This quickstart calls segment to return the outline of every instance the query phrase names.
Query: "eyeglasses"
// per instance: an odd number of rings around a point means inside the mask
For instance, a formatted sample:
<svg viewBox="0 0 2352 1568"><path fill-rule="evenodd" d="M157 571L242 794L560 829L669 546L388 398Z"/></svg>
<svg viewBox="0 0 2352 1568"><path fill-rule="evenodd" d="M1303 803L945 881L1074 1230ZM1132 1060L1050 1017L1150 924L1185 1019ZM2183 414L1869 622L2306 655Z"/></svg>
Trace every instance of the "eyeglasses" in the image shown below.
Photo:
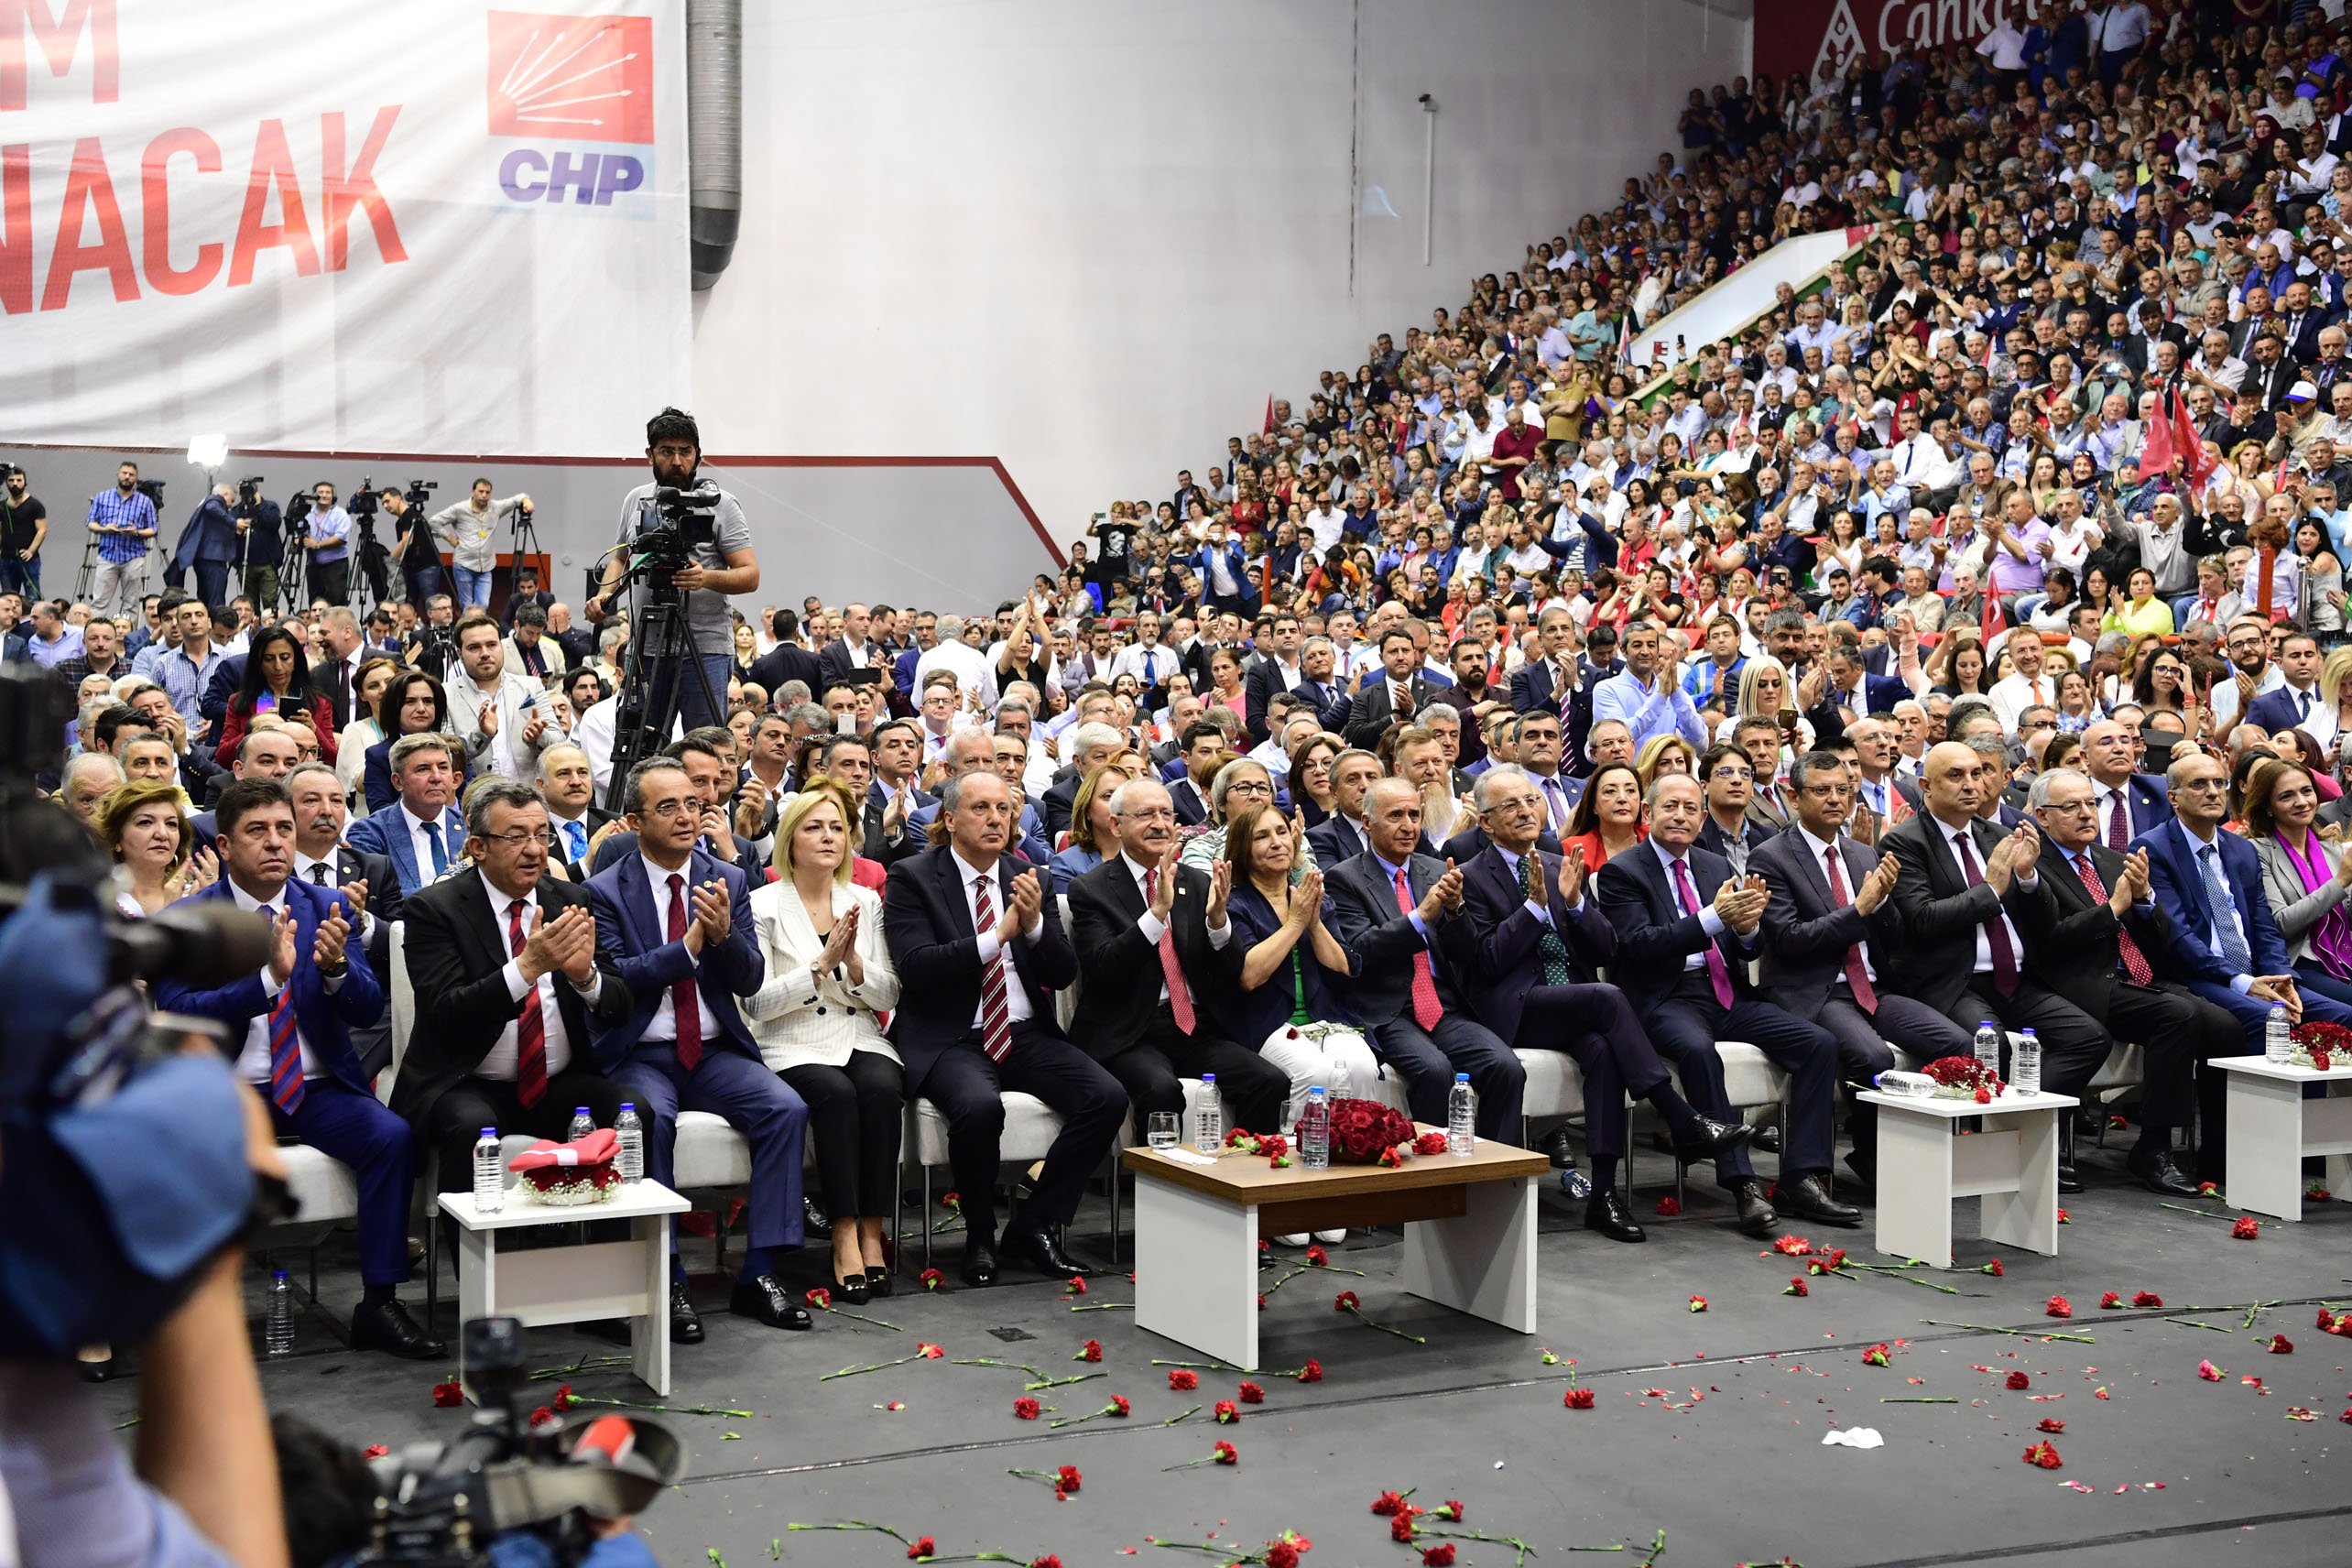
<svg viewBox="0 0 2352 1568"><path fill-rule="evenodd" d="M663 800L640 809L637 814L665 820L682 816L699 814L700 808L699 801L690 798Z"/></svg>
<svg viewBox="0 0 2352 1568"><path fill-rule="evenodd" d="M1123 820L1143 822L1175 821L1175 813L1171 808L1162 808L1138 809L1123 813Z"/></svg>
<svg viewBox="0 0 2352 1568"><path fill-rule="evenodd" d="M555 837L550 830L517 830L503 833L484 833L476 835L487 841L518 848L527 845L536 845L542 848L551 846Z"/></svg>
<svg viewBox="0 0 2352 1568"><path fill-rule="evenodd" d="M1237 781L1226 787L1227 796L1244 794L1262 796L1270 799L1274 792L1270 782L1261 781Z"/></svg>

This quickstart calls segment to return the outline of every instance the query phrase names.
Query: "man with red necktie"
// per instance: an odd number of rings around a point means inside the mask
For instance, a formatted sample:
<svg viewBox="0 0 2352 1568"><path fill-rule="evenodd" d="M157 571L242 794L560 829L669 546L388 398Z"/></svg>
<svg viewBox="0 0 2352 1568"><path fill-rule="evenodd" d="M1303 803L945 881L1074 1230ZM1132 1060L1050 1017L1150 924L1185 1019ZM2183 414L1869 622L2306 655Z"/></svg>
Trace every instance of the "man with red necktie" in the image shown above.
<svg viewBox="0 0 2352 1568"><path fill-rule="evenodd" d="M357 1184L357 1224L363 1296L353 1320L351 1342L411 1359L439 1359L447 1348L408 1315L396 1292L408 1276L408 1231L414 1155L408 1125L376 1099L349 1033L382 1017L385 994L354 933L356 912L341 890L293 878L296 832L291 798L279 781L254 777L230 785L215 808L222 876L191 899L219 900L267 916L275 932L271 958L260 972L208 991L169 979L154 984L158 1007L216 1019L231 1029L236 1070L267 1102L274 1128L350 1167Z"/></svg>
<svg viewBox="0 0 2352 1568"><path fill-rule="evenodd" d="M645 1127L645 1176L672 1188L676 1117L682 1109L715 1113L747 1138L751 1149L747 1246L730 1310L775 1328L807 1329L813 1324L807 1309L791 1300L776 1276L774 1252L798 1247L803 1239L802 1145L808 1113L804 1102L767 1066L742 1018L738 999L757 993L766 975L743 872L698 845L704 807L685 765L665 755L642 761L631 771L625 792L636 850L588 881L601 963L626 984L632 1007L612 1025L590 1020L596 1060L637 1109ZM697 1344L704 1336L677 1254L674 1230L670 1329L674 1341Z"/></svg>
<svg viewBox="0 0 2352 1568"><path fill-rule="evenodd" d="M389 1101L435 1161L439 1192L470 1191L473 1148L482 1127L561 1141L577 1108L585 1106L599 1127L613 1126L626 1094L597 1068L590 1048L590 1019L610 1027L632 1011L630 990L611 967L598 964L594 919L584 887L545 875L551 857L549 812L536 792L517 781L489 778L468 795L466 854L474 874L448 877L421 889L404 907L404 957L417 1001L417 1019Z"/></svg>

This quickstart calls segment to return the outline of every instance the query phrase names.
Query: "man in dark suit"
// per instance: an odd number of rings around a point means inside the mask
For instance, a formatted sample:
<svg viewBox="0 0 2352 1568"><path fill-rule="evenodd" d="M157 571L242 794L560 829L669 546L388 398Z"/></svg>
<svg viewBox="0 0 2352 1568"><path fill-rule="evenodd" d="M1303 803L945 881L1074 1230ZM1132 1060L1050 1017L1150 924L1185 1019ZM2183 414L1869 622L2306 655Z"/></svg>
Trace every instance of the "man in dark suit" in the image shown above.
<svg viewBox="0 0 2352 1568"><path fill-rule="evenodd" d="M1749 757L1751 771L1748 814L1759 827L1772 833L1785 831L1792 820L1787 790L1778 780L1782 738L1779 724L1770 717L1754 716L1739 720L1733 727L1732 741Z"/></svg>
<svg viewBox="0 0 2352 1568"><path fill-rule="evenodd" d="M754 824L748 801L737 802L744 809L735 813L728 809L740 785L733 759L733 736L722 727L709 726L692 729L663 749L662 756L677 762L691 779L698 803L697 850L727 864L745 877L765 879L769 865L745 829ZM638 853L637 838L631 831L613 833L593 855L593 875L600 875Z"/></svg>
<svg viewBox="0 0 2352 1568"><path fill-rule="evenodd" d="M1057 1231L1073 1217L1088 1175L1110 1148L1127 1109L1119 1083L1065 1038L1055 1025L1053 993L1077 979L1077 964L1040 870L1007 851L1015 832L1009 787L992 771L977 769L948 779L939 800L948 841L893 865L884 902L884 933L901 983L901 1002L891 1023L891 1038L905 1064L907 1094L929 1099L947 1120L950 1160L961 1195L967 1238L962 1274L967 1283L985 1287L996 1278L998 1248L1041 1272L1064 1276L1085 1271L1062 1251ZM994 1203L1006 1091L1031 1094L1063 1118L1029 1194L1010 1217L999 1244Z"/></svg>
<svg viewBox="0 0 2352 1568"><path fill-rule="evenodd" d="M868 605L851 602L842 610L842 634L819 651L821 683L811 689L816 695L835 685L845 684L852 670L887 670L889 660L882 648L869 638L872 616Z"/></svg>
<svg viewBox="0 0 2352 1568"><path fill-rule="evenodd" d="M2270 1007L2284 1006L2292 1023L2310 1018L2352 1026L2352 1008L2296 985L2287 951L2268 902L2258 852L2243 837L2220 828L2228 812L2228 771L2218 759L2202 754L2180 757L2168 768L2167 782L2174 819L2134 842L2148 852L2152 894L2169 929L2167 973L2179 976L2193 994L2227 1010L2241 1026L2247 1053L2261 1054Z"/></svg>
<svg viewBox="0 0 2352 1568"><path fill-rule="evenodd" d="M1251 746L1264 744L1269 735L1268 705L1272 697L1288 693L1305 677L1300 661L1301 630L1297 615L1287 611L1275 612L1258 645L1262 655L1245 671L1245 714L1247 734Z"/></svg>
<svg viewBox="0 0 2352 1568"><path fill-rule="evenodd" d="M2172 811L2162 778L2135 772L2135 756L2129 730L2114 720L2098 720L2083 730L2082 762L2092 782L2098 841L2120 855L2131 842L2172 819Z"/></svg>
<svg viewBox="0 0 2352 1568"><path fill-rule="evenodd" d="M1476 931L1463 915L1465 900L1463 872L1417 850L1421 839L1421 797L1406 779L1380 779L1365 796L1368 846L1363 854L1325 869L1325 887L1333 902L1333 934L1347 951L1354 980L1353 1005L1377 1053L1404 1078L1410 1108L1416 1120L1443 1127L1454 1074L1465 1072L1476 1094L1478 1136L1505 1141L1520 1137L1525 1071L1506 1044L1467 1011L1479 960Z"/></svg>
<svg viewBox="0 0 2352 1568"><path fill-rule="evenodd" d="M1747 864L1772 894L1765 909L1761 983L1766 997L1794 1016L1812 1018L1836 1040L1842 1079L1867 1083L1896 1064L1890 1044L1925 1061L1972 1051L1972 1036L1950 1018L1913 998L1879 989L1902 939L1900 919L1891 900L1900 866L1842 832L1852 806L1853 783L1848 767L1834 754L1816 751L1797 759L1790 779L1797 822L1754 849ZM1867 1187L1876 1182L1875 1110L1857 1101L1851 1104L1847 1129L1855 1146L1846 1161Z"/></svg>
<svg viewBox="0 0 2352 1568"><path fill-rule="evenodd" d="M1352 747L1338 754L1331 764L1331 783L1336 810L1322 822L1308 830L1307 838L1318 866L1329 870L1364 852L1369 842L1363 816L1366 792L1383 774L1382 763L1371 751Z"/></svg>
<svg viewBox="0 0 2352 1568"><path fill-rule="evenodd" d="M1224 1038L1214 1018L1217 1000L1238 989L1243 953L1226 914L1231 862L1218 858L1214 873L1179 865L1177 822L1165 789L1154 780L1138 779L1115 795L1122 851L1075 879L1070 888L1072 934L1083 985L1071 1030L1075 1042L1121 1083L1139 1118L1184 1107L1180 1077L1214 1073L1236 1126L1258 1131L1279 1129L1290 1078L1250 1049Z"/></svg>
<svg viewBox="0 0 2352 1568"><path fill-rule="evenodd" d="M363 950L348 943L355 912L338 890L293 879L296 831L292 802L282 783L256 778L230 785L218 808L222 875L212 886L190 897L261 912L275 932L270 959L260 972L208 991L171 978L154 982L158 1007L215 1019L230 1029L237 1073L268 1103L273 1128L350 1167L356 1181L362 1301L352 1321L352 1343L412 1359L439 1359L447 1348L408 1317L395 1291L408 1278L408 1224L414 1162L408 1125L376 1100L350 1038L351 1028L376 1022L387 1007L384 991Z"/></svg>
<svg viewBox="0 0 2352 1568"><path fill-rule="evenodd" d="M2152 1192L2194 1197L2197 1186L2176 1160L2172 1135L2196 1116L2203 1130L2197 1169L2205 1180L2223 1181L2227 1158L2226 1075L2205 1065L2212 1057L2240 1053L2245 1037L2230 1013L2158 973L2172 947L2163 915L2152 900L2147 853L2119 854L2100 842L2093 786L2080 772L2059 768L2037 776L2029 797L2044 840L2040 866L2055 897L2056 919L2027 949L2027 968L2105 1027L2112 1037L2140 1043L2145 1065L2141 1138L2127 1158L2127 1169Z"/></svg>
<svg viewBox="0 0 2352 1568"><path fill-rule="evenodd" d="M698 847L703 799L678 760L663 756L637 764L626 783L634 850L587 883L597 928L599 964L625 982L633 1006L613 1023L589 1019L597 1064L639 1108L645 1126L645 1175L672 1186L676 1119L681 1110L712 1111L746 1137L751 1147L748 1245L730 1304L733 1311L776 1328L807 1329L812 1319L777 1281L772 1252L800 1246L803 1237L802 1143L808 1114L805 1103L766 1065L743 1020L737 1000L757 991L766 970L743 872ZM671 1337L696 1344L702 1336L672 1235Z"/></svg>
<svg viewBox="0 0 2352 1568"><path fill-rule="evenodd" d="M584 750L572 742L560 742L542 748L536 765L538 792L550 815L549 826L554 839L550 856L568 880L583 883L591 873L588 865L590 847L599 831L615 818L595 801L593 766Z"/></svg>
<svg viewBox="0 0 2352 1568"><path fill-rule="evenodd" d="M1623 991L1596 980L1596 969L1616 953L1615 928L1585 892L1582 845L1567 859L1541 848L1537 836L1544 808L1531 779L1514 764L1500 764L1481 776L1474 796L1490 844L1463 869L1465 907L1479 946L1473 999L1478 1014L1499 1037L1526 1048L1562 1049L1575 1059L1583 1074L1587 1136L1594 1166L1584 1224L1612 1239L1635 1243L1646 1238L1616 1189L1617 1168L1625 1148L1628 1093L1656 1105L1686 1159L1710 1159L1745 1140L1750 1132L1737 1122L1711 1122L1678 1094ZM1563 1124L1545 1144L1555 1167L1567 1168L1568 1137Z"/></svg>
<svg viewBox="0 0 2352 1568"><path fill-rule="evenodd" d="M310 667L311 690L328 696L338 733L353 722L359 666L367 651L360 621L349 607L338 606L329 609L321 621L326 657Z"/></svg>
<svg viewBox="0 0 2352 1568"><path fill-rule="evenodd" d="M1735 1147L1715 1158L1717 1180L1734 1197L1742 1230L1769 1237L1783 1213L1826 1224L1858 1224L1861 1211L1836 1199L1831 1187L1837 1045L1829 1033L1759 997L1748 981L1748 961L1756 954L1769 892L1760 877L1736 878L1725 860L1694 845L1705 808L1695 779L1662 774L1650 790L1650 839L1600 868L1598 900L1618 932L1619 956L1612 976L1637 1002L1658 1054L1678 1067L1686 1094L1703 1113L1717 1120L1733 1120L1716 1040L1750 1041L1789 1074L1786 1137L1775 1207L1755 1177L1745 1149Z"/></svg>
<svg viewBox="0 0 2352 1568"><path fill-rule="evenodd" d="M1183 777L1169 783L1171 803L1181 824L1194 827L1207 822L1212 814L1209 791L1216 774L1233 756L1223 731L1215 724L1201 719L1186 728L1180 738Z"/></svg>
<svg viewBox="0 0 2352 1568"><path fill-rule="evenodd" d="M598 964L595 921L585 888L545 876L553 852L547 808L527 786L494 777L478 784L469 799L467 853L474 870L423 888L405 908L404 955L418 1004L415 1028L390 1098L435 1166L439 1192L469 1191L473 1146L481 1127L561 1141L576 1107L586 1106L599 1127L612 1127L625 1097L619 1085L596 1069L590 1049L590 1018L611 1028L632 1011L632 996L615 971Z"/></svg>
<svg viewBox="0 0 2352 1568"><path fill-rule="evenodd" d="M341 842L348 816L341 784L332 768L313 761L298 766L283 779L295 811L296 833L293 877L316 887L339 888L354 910L354 931L380 984L390 975L390 931L403 917L403 902L396 875L385 857L350 848ZM389 1062L391 1041L388 1013L372 1025L352 1027L354 1045L370 1081Z"/></svg>
<svg viewBox="0 0 2352 1568"><path fill-rule="evenodd" d="M398 796L393 803L349 828L346 837L352 847L386 856L395 871L398 890L406 898L446 872L462 846L464 836L463 818L452 803L456 789L456 765L446 737L430 731L400 736L390 748L390 765Z"/></svg>
<svg viewBox="0 0 2352 1568"><path fill-rule="evenodd" d="M1300 656L1300 679L1291 688L1291 694L1307 706L1323 730L1338 733L1348 701L1334 672L1335 652L1328 637L1319 636L1304 640Z"/></svg>
<svg viewBox="0 0 2352 1568"><path fill-rule="evenodd" d="M1407 722L1432 702L1441 701L1441 689L1421 672L1421 654L1411 635L1400 627L1393 627L1382 636L1380 647L1383 674L1356 696L1345 736L1349 745L1372 751L1394 723Z"/></svg>
<svg viewBox="0 0 2352 1568"><path fill-rule="evenodd" d="M1927 809L1888 831L1878 846L1900 864L1894 898L1903 938L1882 988L1919 999L1972 1035L1984 1020L1997 1020L2005 1030L2034 1029L2043 1048L2042 1083L2053 1093L2074 1094L2085 1086L2108 1056L2111 1043L2105 1029L2061 994L2022 970L2028 945L2048 928L2054 909L2048 884L2039 876L2040 834L2029 822L2006 833L1979 814L1987 797L1999 789L2004 771L1994 757L1949 740L1931 747L1922 761L1922 780ZM2062 1189L2078 1192L2070 1139L2062 1129L2059 1160Z"/></svg>
<svg viewBox="0 0 2352 1568"><path fill-rule="evenodd" d="M771 618L771 632L777 642L773 648L755 659L749 678L774 698L785 683L797 680L806 684L812 697L820 695L829 683L819 656L798 645L799 616L789 609L779 609Z"/></svg>
<svg viewBox="0 0 2352 1568"><path fill-rule="evenodd" d="M1577 648L1577 626L1573 617L1565 608L1555 606L1543 611L1537 621L1537 646L1520 666L1510 673L1509 692L1513 711L1523 713L1540 709L1559 713L1563 691L1573 693L1580 683L1580 659Z"/></svg>
<svg viewBox="0 0 2352 1568"><path fill-rule="evenodd" d="M2317 689L2322 659L2316 639L2308 632L2291 632L2281 644L2277 662L2282 680L2281 685L2259 694L2244 705L2242 723L2257 725L2269 734L2309 726L2314 738L2323 738L2320 726L2309 725L2314 711L2331 720L2324 738L2333 740L2332 715L2336 694Z"/></svg>
<svg viewBox="0 0 2352 1568"><path fill-rule="evenodd" d="M1699 759L1697 773L1706 804L1706 817L1695 841L1698 846L1724 858L1737 877L1747 876L1751 854L1774 835L1752 810L1754 769L1746 753L1728 744L1710 747Z"/></svg>
<svg viewBox="0 0 2352 1568"><path fill-rule="evenodd" d="M284 780L300 762L300 745L292 734L275 728L250 732L243 737L222 786L245 778ZM212 849L218 833L215 812L210 810L194 814L190 820L195 848L201 850Z"/></svg>

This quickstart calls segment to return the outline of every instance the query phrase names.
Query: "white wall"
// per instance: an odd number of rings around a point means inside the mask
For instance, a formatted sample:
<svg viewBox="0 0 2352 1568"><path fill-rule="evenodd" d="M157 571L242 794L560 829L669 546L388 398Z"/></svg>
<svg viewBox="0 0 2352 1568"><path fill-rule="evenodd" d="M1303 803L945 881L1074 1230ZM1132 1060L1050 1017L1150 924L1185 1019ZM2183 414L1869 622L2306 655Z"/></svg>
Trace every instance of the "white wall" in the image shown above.
<svg viewBox="0 0 2352 1568"><path fill-rule="evenodd" d="M731 270L697 304L697 408L710 448L724 452L995 454L1062 542L1113 495L1167 495L1177 467L1214 462L1227 435L1258 426L1269 392L1301 399L1320 368L1356 366L1374 333L1426 322L1432 306L1457 307L1477 272L1505 270L1676 144L1673 123L1689 88L1729 80L1749 59L1746 0L759 0L745 8L746 215ZM1425 92L1440 103L1433 267L1421 265ZM1350 295L1351 136L1363 186L1380 186L1399 217L1361 219ZM1036 563L1021 558L974 594L990 600Z"/></svg>

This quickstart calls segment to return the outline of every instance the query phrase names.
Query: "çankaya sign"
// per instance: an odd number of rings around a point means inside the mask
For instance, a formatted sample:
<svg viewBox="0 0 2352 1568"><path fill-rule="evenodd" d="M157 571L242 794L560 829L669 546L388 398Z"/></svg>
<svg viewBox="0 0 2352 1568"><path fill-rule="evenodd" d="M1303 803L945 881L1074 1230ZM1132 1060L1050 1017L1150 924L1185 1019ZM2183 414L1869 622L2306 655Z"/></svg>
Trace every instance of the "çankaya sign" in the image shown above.
<svg viewBox="0 0 2352 1568"><path fill-rule="evenodd" d="M223 430L241 447L383 448L561 455L631 451L650 408L691 396L681 0L542 0L539 10L506 10L472 0L311 0L295 11L245 0L0 0L0 338L11 373L0 381L0 427L13 441L175 445L198 430Z"/></svg>
<svg viewBox="0 0 2352 1568"><path fill-rule="evenodd" d="M2005 18L2022 30L2037 20L2052 26L2070 9L2070 0L1761 0L1755 34L1754 69L1780 82L1793 71L1817 77L1824 71L1840 74L1857 53L1884 58L1898 50L1915 51L1954 43L1973 47Z"/></svg>

